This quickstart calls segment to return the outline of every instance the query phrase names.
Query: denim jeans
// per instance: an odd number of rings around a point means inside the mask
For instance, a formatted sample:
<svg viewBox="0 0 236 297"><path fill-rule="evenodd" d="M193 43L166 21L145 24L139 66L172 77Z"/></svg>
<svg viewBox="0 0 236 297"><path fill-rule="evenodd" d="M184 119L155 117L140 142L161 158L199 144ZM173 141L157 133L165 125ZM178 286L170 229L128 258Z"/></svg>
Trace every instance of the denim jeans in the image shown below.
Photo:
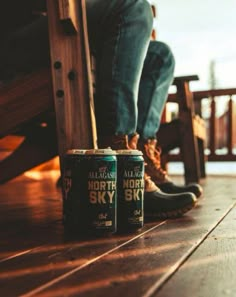
<svg viewBox="0 0 236 297"><path fill-rule="evenodd" d="M151 8L147 0L87 0L87 15L90 44L91 49L97 57L97 89L95 100L98 135L129 135L138 132L142 138L154 138L159 127L161 115L167 96L168 89L173 79L174 63L174 58L168 46L158 41L149 41L153 25ZM0 79L9 79L20 73L24 73L43 66L50 65L49 48L46 16L42 17L27 27L19 29L8 38L0 49Z"/></svg>
<svg viewBox="0 0 236 297"><path fill-rule="evenodd" d="M159 41L151 41L149 45L148 51L144 62L144 66L142 70L142 74L139 87L138 104L138 120L137 131L142 139L155 138L157 130L159 129L162 113L167 99L169 87L173 81L173 77L175 62L174 57L170 49L166 44Z"/></svg>
<svg viewBox="0 0 236 297"><path fill-rule="evenodd" d="M138 132L141 138L154 138L159 127L161 116L167 97L169 87L173 79L174 65L174 58L169 47L163 43L156 41L149 42L153 24L152 21L152 13L149 3L145 0L126 0L122 1L110 0L87 0L88 16L88 25L91 47L96 49L99 63L98 66L98 85L96 100L96 112L98 131L99 135L120 134L131 134Z"/></svg>

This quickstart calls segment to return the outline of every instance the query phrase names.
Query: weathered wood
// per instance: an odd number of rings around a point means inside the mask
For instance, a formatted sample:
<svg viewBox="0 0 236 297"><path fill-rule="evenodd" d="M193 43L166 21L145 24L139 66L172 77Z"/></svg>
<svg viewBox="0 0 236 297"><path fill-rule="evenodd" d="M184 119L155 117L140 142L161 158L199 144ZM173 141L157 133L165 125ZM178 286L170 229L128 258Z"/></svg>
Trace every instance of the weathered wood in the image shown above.
<svg viewBox="0 0 236 297"><path fill-rule="evenodd" d="M89 238L83 239L68 235L64 232L62 224L61 197L55 185L59 172L55 175L39 173L34 181L34 174L19 177L6 184L0 186L0 196L5 198L0 200L0 232L1 236L0 247L0 294L6 296L18 296L36 288L37 287L62 275L69 273L75 269L79 269L87 266L115 250L132 240L134 241L142 236L143 232L147 231L153 227L158 226L158 223L147 225L142 232L121 236L116 236L104 238Z"/></svg>
<svg viewBox="0 0 236 297"><path fill-rule="evenodd" d="M149 297L158 290L173 276L192 253L194 253L205 239L232 207L232 199L223 202L219 194L215 201L210 200L212 196L199 207L192 211L190 215L178 220L170 221L149 233L143 236L138 240L122 247L114 253L108 255L94 265L79 271L55 284L47 289L44 296L49 296L53 294L59 294L60 291L66 290L68 296L81 296L92 297L109 296L111 293L113 297L125 295L128 291L130 296L141 297ZM181 287L182 281L179 285L178 295L182 296ZM196 283L199 281L197 275L193 276ZM232 270L234 266L230 266Z"/></svg>
<svg viewBox="0 0 236 297"><path fill-rule="evenodd" d="M216 89L210 90L194 91L194 100L199 100L203 98L215 97L220 96L231 95L235 95L236 93L236 88L228 88L226 89Z"/></svg>
<svg viewBox="0 0 236 297"><path fill-rule="evenodd" d="M216 106L215 97L212 97L211 100L211 106L210 123L210 136L209 134L210 142L210 146L211 155L215 155L215 151L216 145L215 141L216 125Z"/></svg>
<svg viewBox="0 0 236 297"><path fill-rule="evenodd" d="M55 110L57 125L57 137L58 149L56 149L55 131L50 130L51 134L45 133L45 137L38 135L38 141L36 137L27 137L23 144L10 156L0 163L0 182L4 182L12 178L33 166L35 166L59 153L61 159L68 148L91 148L96 147L96 132L91 75L90 55L89 51L87 31L85 1L75 0L60 0L58 1L48 1L48 12L51 58L52 63L51 70L45 69L18 79L0 88L0 137L14 132L20 129L22 124L29 123L32 119L41 114L46 112ZM75 28L75 35L66 35L62 27L61 21L64 22L69 19ZM29 153L33 155L29 157Z"/></svg>
<svg viewBox="0 0 236 297"><path fill-rule="evenodd" d="M194 297L207 296L221 297L224 296L235 296L236 292L235 274L236 260L236 256L235 252L236 246L236 208L234 207L224 220L213 231L193 255L179 270L169 282L164 286L162 290L152 296L165 297L174 296L177 291L178 295L183 297L196 296Z"/></svg>
<svg viewBox="0 0 236 297"><path fill-rule="evenodd" d="M200 168L199 149L197 139L194 128L194 120L195 112L192 92L190 90L189 85L189 81L179 79L175 81L177 89L177 95L179 99L179 117L182 124L182 130L180 134L181 138L181 142L180 149L184 165L184 169L185 179L186 183L193 182L198 182L200 179Z"/></svg>
<svg viewBox="0 0 236 297"><path fill-rule="evenodd" d="M59 17L64 27L65 32L69 34L71 33L75 33L79 32L79 28L78 28L80 24L79 25L78 15L76 12L77 8L76 1L72 0L58 0L59 6Z"/></svg>
<svg viewBox="0 0 236 297"><path fill-rule="evenodd" d="M196 113L201 116L202 113L201 108L201 103L202 99L207 99L211 102L211 106L210 110L211 114L209 121L209 126L207 138L208 138L208 142L207 146L210 150L210 153L206 156L208 161L236 161L236 154L232 153L233 141L233 106L231 106L231 101L232 96L236 95L236 88L228 88L226 89L216 89L210 90L194 91L193 95L195 106ZM217 133L216 126L216 104L220 101L222 96L229 96L228 111L228 116L229 124L227 128L223 133L227 134L228 142L227 141L228 152L224 155L220 154L216 154L215 150L216 148L216 137ZM176 93L173 93L168 95L168 102L173 102L178 103L178 97ZM171 161L179 161L181 160L180 156L173 155L169 155L168 158Z"/></svg>
<svg viewBox="0 0 236 297"><path fill-rule="evenodd" d="M228 126L227 133L228 131L227 140L227 144L228 154L231 155L232 155L233 149L233 102L232 97L231 95L228 104Z"/></svg>
<svg viewBox="0 0 236 297"><path fill-rule="evenodd" d="M174 277L182 273L181 267L185 267L185 263L192 263L189 256L200 255L195 259L201 259L201 249L206 245L205 253L211 253L212 245L207 243L211 238L211 233L218 224L220 229L224 222L224 217L230 221L221 231L222 236L227 236L227 228L235 229L234 216L228 218L227 213L233 207L236 189L234 178L208 177L204 182L204 195L200 200L198 206L182 218L163 222L146 222L143 230L134 234L115 235L111 237L85 239L66 236L61 223L61 203L60 194L55 187L55 181L59 175L58 171L57 175L39 174L35 180L33 176L25 175L0 186L0 196L5 198L0 200L0 296L7 296L82 296L121 296L121 294L138 297L149 297L151 292L157 292L158 296L173 280L180 296L189 296L189 288L187 284L192 283L199 289L202 285L202 273L196 273L197 266L190 272L186 286L183 286L183 276L177 284ZM213 247L227 252L232 255L228 249L229 241L225 239ZM204 284L205 290L210 283L209 290L214 290L214 276L208 275L209 281ZM234 270L235 262L227 260L225 264L229 274Z"/></svg>
<svg viewBox="0 0 236 297"><path fill-rule="evenodd" d="M12 133L20 124L24 123L43 112L54 109L54 105L52 95L52 84L51 77L49 69L44 69L37 72L29 74L14 81L0 88L0 137L8 134L6 133Z"/></svg>
<svg viewBox="0 0 236 297"><path fill-rule="evenodd" d="M46 114L50 115L54 108L51 74L49 69L43 69L33 73L29 74L19 78L1 87L0 92L0 137L3 137L9 134L19 133L20 130L26 138L19 146L14 148L9 156L0 161L0 183L5 182L15 177L25 171L39 164L48 160L56 155L58 151L55 136L56 132L54 128L50 127L40 127L40 117L42 120L47 118ZM35 124L32 123L32 119L35 119ZM26 129L26 123L28 126Z"/></svg>
<svg viewBox="0 0 236 297"><path fill-rule="evenodd" d="M197 139L195 135L194 134L194 130L193 126L192 115L188 112L181 112L180 116L181 120L183 123L181 133L181 140L180 151L183 161L184 167L184 171L185 179L186 183L193 182L199 182L200 178L200 168L199 149Z"/></svg>
<svg viewBox="0 0 236 297"><path fill-rule="evenodd" d="M208 162L208 158L205 154L205 149L206 145L205 140L207 138L199 137L198 136L197 142L198 140L199 156L200 172L200 177L202 178L206 178L207 176L206 169L206 165L205 167L207 160ZM205 128L203 133L205 134Z"/></svg>
<svg viewBox="0 0 236 297"><path fill-rule="evenodd" d="M12 151L13 150L23 141L23 137L21 136L11 135L9 135L1 139L0 140L0 152Z"/></svg>
<svg viewBox="0 0 236 297"><path fill-rule="evenodd" d="M48 0L47 5L49 24L49 34L53 83L55 108L57 123L57 133L58 137L59 153L61 160L66 151L71 148L91 148L96 147L96 131L94 111L92 86L91 73L90 58L87 35L85 1L81 0L67 1L52 1ZM72 12L70 7L73 3L74 14L73 18L76 22L78 30L75 35L68 35L64 33L60 20L59 13L59 2L61 7L70 6L60 10Z"/></svg>
<svg viewBox="0 0 236 297"><path fill-rule="evenodd" d="M195 91L193 92L194 100L195 101L200 101L204 98L217 97L228 95L235 95L236 93L236 88L230 88L226 89L219 89L209 90ZM176 98L178 97L176 93L170 93L168 96L168 101L171 102L177 102L178 99ZM175 80L174 81L175 83Z"/></svg>
<svg viewBox="0 0 236 297"><path fill-rule="evenodd" d="M195 182L199 182L201 178L206 177L205 164L206 157L205 157L204 153L206 138L206 127L203 119L202 119L197 115L195 113L194 98L189 85L191 80L198 80L198 75L193 75L189 76L175 77L173 84L177 86L177 90L174 97L169 96L167 101L176 102L178 105L178 109L179 129L171 133L171 126L168 133L162 132L165 131L165 127L160 126L157 136L161 145L165 147L164 151L166 154L166 147L170 147L172 149L178 147L180 148L180 154L174 156L170 154L164 156L165 162L174 160L183 161L184 167L185 183ZM169 137L169 141L164 139ZM176 141L176 137L180 139ZM169 143L169 145L165 144Z"/></svg>
<svg viewBox="0 0 236 297"><path fill-rule="evenodd" d="M0 163L0 184L6 182L11 179L34 167L47 161L55 157L58 153L55 125L54 127L49 127L34 129L31 135L27 135L21 144L16 148L12 152L9 156L3 159Z"/></svg>

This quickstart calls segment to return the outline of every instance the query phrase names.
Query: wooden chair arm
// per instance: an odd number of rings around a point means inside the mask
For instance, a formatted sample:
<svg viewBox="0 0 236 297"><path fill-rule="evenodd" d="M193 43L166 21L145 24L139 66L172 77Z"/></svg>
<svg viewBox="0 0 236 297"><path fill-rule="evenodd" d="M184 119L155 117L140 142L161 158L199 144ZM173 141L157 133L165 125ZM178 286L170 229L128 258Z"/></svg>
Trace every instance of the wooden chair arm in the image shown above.
<svg viewBox="0 0 236 297"><path fill-rule="evenodd" d="M199 80L199 77L196 75L191 75L187 76L179 76L174 78L173 85L175 85L177 89L176 93L168 95L168 102L175 102L179 104L179 110L181 111L188 110L192 110L193 114L195 111L194 104L194 100L192 91L190 89L190 82L193 81Z"/></svg>
<svg viewBox="0 0 236 297"><path fill-rule="evenodd" d="M33 73L27 75L19 78L8 84L1 87L0 90L0 137L8 134L13 132L20 125L25 123L36 116L44 112L54 108L54 105L52 97L53 92L52 87L52 82L49 68L40 70L40 71Z"/></svg>
<svg viewBox="0 0 236 297"><path fill-rule="evenodd" d="M195 81L199 80L199 76L197 75L190 75L186 76L178 76L174 78L173 85L176 85L181 82L181 83L186 82Z"/></svg>

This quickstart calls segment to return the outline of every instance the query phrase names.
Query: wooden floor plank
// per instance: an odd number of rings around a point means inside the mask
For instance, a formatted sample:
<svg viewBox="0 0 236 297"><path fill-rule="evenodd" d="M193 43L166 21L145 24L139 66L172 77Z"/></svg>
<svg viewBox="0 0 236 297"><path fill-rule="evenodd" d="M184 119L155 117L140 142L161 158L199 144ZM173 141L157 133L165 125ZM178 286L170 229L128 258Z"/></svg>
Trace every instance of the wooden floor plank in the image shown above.
<svg viewBox="0 0 236 297"><path fill-rule="evenodd" d="M61 204L60 195L55 185L58 176L48 176L42 173L43 179L33 179L28 176L20 177L9 183L0 186L0 232L1 236L0 247L0 296L87 296L119 296L123 294L127 296L145 296L154 285L170 272L183 255L188 254L195 245L218 224L219 220L225 215L235 201L236 186L233 178L207 178L203 184L204 188L204 195L200 200L197 207L182 218L175 220L169 220L164 223L160 222L146 222L144 230L135 234L121 235L116 235L107 238L79 240L66 237L61 222Z"/></svg>
<svg viewBox="0 0 236 297"><path fill-rule="evenodd" d="M102 238L82 240L77 238L69 238L64 231L61 220L61 206L60 194L55 186L57 179L53 176L42 180L32 180L21 177L7 184L0 186L0 191L2 198L0 212L0 228L1 232L0 255L0 290L1 296L17 296L66 274L70 273L71 270L79 269L93 262L123 245L130 241L142 236L142 234L157 226L162 223L153 223L148 225L141 231L134 234ZM45 175L41 172L41 176ZM10 285L14 282L14 286Z"/></svg>
<svg viewBox="0 0 236 297"><path fill-rule="evenodd" d="M0 292L5 296L9 294L9 296L22 294L27 291L32 290L36 287L45 287L45 284L57 282L58 280L63 279L75 272L80 270L104 257L132 241L136 240L144 234L157 227L162 223L152 225L146 226L145 231L139 232L136 236L132 235L122 236L117 236L110 238L89 240L89 241L62 243L53 245L44 245L31 250L29 253L22 255L22 257L14 258L10 261L5 261L5 263L0 263ZM12 282L14 282L15 286L11 287Z"/></svg>
<svg viewBox="0 0 236 297"><path fill-rule="evenodd" d="M129 292L129 296L143 296L147 295L151 287L157 283L162 277L169 273L182 257L189 254L194 246L198 244L218 223L234 204L229 180L217 184L217 190L208 184L205 185L205 195L201 199L198 207L182 218L177 220L171 220L157 229L143 236L138 240L129 244L110 254L89 266L53 283L53 285L39 288L32 293L38 292L38 296L65 296L83 296L90 297L109 296L111 293L113 297L120 296ZM30 293L24 296L35 296ZM226 198L221 199L225 192Z"/></svg>
<svg viewBox="0 0 236 297"><path fill-rule="evenodd" d="M61 199L60 192L56 187L56 181L58 177L58 174L46 175L42 180L42 175L38 175L33 178L22 176L0 186L0 232L1 236L0 249L0 261L4 259L46 243L56 239L58 233L63 228L59 221L61 218Z"/></svg>
<svg viewBox="0 0 236 297"><path fill-rule="evenodd" d="M174 296L174 292L178 292L179 296L184 297L193 296L197 297L208 296L220 297L225 296L236 296L236 281L235 283L236 275L236 206L232 210L203 243L198 250L194 253L169 282L164 285L160 292L156 292L153 296L164 297Z"/></svg>

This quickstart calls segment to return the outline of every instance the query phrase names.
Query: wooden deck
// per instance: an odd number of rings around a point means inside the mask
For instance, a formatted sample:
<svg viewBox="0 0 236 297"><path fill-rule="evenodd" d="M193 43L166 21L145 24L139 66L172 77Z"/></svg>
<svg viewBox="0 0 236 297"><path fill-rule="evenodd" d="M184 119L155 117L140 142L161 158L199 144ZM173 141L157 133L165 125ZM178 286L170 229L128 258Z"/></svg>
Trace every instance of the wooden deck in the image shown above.
<svg viewBox="0 0 236 297"><path fill-rule="evenodd" d="M210 176L203 182L204 194L200 199L197 207L180 219L151 222L146 222L143 230L134 234L114 235L106 238L88 239L70 238L64 232L61 220L61 206L60 193L55 186L58 175L58 171L31 175L23 175L8 183L0 186L0 296L7 297L22 296L26 297L33 296L106 296L147 297L151 296L166 297L188 296L199 297L209 297L236 296L235 272L236 268L236 177ZM179 176L174 179L180 181Z"/></svg>

